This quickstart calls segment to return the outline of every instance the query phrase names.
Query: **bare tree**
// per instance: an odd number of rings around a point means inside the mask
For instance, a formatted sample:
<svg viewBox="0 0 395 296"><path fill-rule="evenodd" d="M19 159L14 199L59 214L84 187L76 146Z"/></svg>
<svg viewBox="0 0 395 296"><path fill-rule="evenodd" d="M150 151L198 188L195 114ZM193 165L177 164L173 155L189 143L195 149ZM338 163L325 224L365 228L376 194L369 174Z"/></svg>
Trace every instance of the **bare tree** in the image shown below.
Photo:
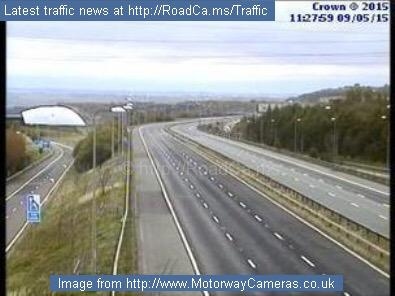
<svg viewBox="0 0 395 296"><path fill-rule="evenodd" d="M111 176L111 172L110 168L102 166L101 166L98 171L99 177L99 181L101 189L101 193L104 194L106 190L106 188L110 180Z"/></svg>

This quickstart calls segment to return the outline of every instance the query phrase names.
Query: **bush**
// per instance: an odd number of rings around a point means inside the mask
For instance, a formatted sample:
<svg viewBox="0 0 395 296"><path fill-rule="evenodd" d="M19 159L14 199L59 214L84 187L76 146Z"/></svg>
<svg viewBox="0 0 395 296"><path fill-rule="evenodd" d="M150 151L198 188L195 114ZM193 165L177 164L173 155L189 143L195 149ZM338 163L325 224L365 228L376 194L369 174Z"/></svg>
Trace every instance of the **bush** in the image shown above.
<svg viewBox="0 0 395 296"><path fill-rule="evenodd" d="M24 167L28 158L26 150L26 145L24 137L20 134L17 134L13 129L6 129L6 161L7 175L11 175Z"/></svg>
<svg viewBox="0 0 395 296"><path fill-rule="evenodd" d="M92 168L93 156L93 148L92 150L93 143L92 130L87 136L78 143L75 147L73 151L73 155L75 159L75 167L78 172L83 172L88 170ZM112 140L111 124L106 124L98 127L96 135L96 165L99 166L111 157L112 147L111 148ZM118 146L115 140L115 150ZM115 128L115 135L117 135L117 128Z"/></svg>

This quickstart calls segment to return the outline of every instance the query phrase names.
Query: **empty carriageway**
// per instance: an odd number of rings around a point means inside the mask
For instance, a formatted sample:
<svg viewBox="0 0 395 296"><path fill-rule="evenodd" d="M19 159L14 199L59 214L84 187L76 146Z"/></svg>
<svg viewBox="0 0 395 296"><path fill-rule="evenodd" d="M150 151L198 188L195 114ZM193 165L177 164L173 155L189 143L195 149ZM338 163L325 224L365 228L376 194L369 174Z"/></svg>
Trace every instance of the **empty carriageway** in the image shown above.
<svg viewBox="0 0 395 296"><path fill-rule="evenodd" d="M343 274L345 278L345 292L349 295L377 295L377 290L382 295L389 295L389 280L384 276L346 251L322 236L248 187L211 164L163 131L161 125L156 124L142 128L142 134L156 162L176 212L189 240L202 272L206 274L244 274L248 273L267 274Z"/></svg>

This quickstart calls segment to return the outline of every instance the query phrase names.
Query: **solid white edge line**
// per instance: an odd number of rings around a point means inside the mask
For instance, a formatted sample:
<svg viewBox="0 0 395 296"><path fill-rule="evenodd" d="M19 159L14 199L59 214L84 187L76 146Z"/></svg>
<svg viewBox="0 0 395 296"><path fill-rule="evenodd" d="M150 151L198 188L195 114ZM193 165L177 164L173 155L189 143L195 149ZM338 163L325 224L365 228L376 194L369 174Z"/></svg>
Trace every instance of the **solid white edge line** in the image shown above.
<svg viewBox="0 0 395 296"><path fill-rule="evenodd" d="M68 167L62 174L60 177L47 194L45 198L42 200L41 205L43 206L46 201L48 198L57 187L60 182L68 171L72 166L74 162L74 160L73 160ZM9 251L19 238L22 234L25 229L29 223L25 222L25 223L17 233L11 241L7 246L6 249L6 253Z"/></svg>
<svg viewBox="0 0 395 296"><path fill-rule="evenodd" d="M342 181L345 182L364 188L387 196L391 195L387 192L385 192L369 186L361 184L357 182L353 181L322 171L318 169L309 167L303 164L296 162L293 160L289 159L289 155L287 159L281 159L281 157L280 156L268 155L261 151L253 149L256 147L251 147L245 146L248 144L242 145L234 141L225 141L219 137L215 137L225 142L232 144L232 143L242 148L243 149L249 150L255 153L263 155L270 158L270 157L279 160L287 162L303 168L307 170L313 171Z"/></svg>
<svg viewBox="0 0 395 296"><path fill-rule="evenodd" d="M65 151L61 150L61 154L41 170L38 172L27 181L23 184L17 189L12 193L6 197L6 201L13 197L14 196L30 183L33 180L40 175L50 167L56 162L63 157Z"/></svg>
<svg viewBox="0 0 395 296"><path fill-rule="evenodd" d="M155 162L154 162L150 152L141 131L143 129L139 127L139 134L147 154L150 160L151 164L153 168L159 184L168 207L180 236L192 265L194 271L196 275L202 275L198 267L197 262L193 254L192 250L184 232L177 216L175 212L172 204L166 190L156 166ZM211 295L206 291L202 291L203 295L207 296Z"/></svg>
<svg viewBox="0 0 395 296"><path fill-rule="evenodd" d="M51 141L51 142L56 144L57 145L61 146L70 150L73 150L73 147L70 146L65 144L54 141Z"/></svg>
<svg viewBox="0 0 395 296"><path fill-rule="evenodd" d="M335 244L343 249L370 267L385 277L390 279L390 275L384 271L374 265L344 245L328 235L310 223L291 211L286 208L265 194L246 182L236 175L234 174L225 167L222 167L229 175L233 177L241 183L245 185L277 206L298 220L318 233ZM199 154L206 159L202 154L195 151L198 155ZM177 140L181 143L183 142Z"/></svg>
<svg viewBox="0 0 395 296"><path fill-rule="evenodd" d="M121 247L123 242L124 230L125 230L128 213L129 203L129 195L130 179L131 157L131 139L130 139L132 132L129 132L129 152L127 158L128 161L127 170L126 190L125 195L125 209L122 221L122 223L120 235L118 241L116 252L113 265L113 270L112 274L115 275L117 274L119 257L120 255ZM115 291L111 291L111 295L115 295Z"/></svg>
<svg viewBox="0 0 395 296"><path fill-rule="evenodd" d="M6 182L8 182L10 181L21 174L35 166L39 165L52 156L53 156L54 152L54 150L50 150L52 151L47 154L47 155L42 158L39 159L35 161L21 170L10 176L6 178Z"/></svg>

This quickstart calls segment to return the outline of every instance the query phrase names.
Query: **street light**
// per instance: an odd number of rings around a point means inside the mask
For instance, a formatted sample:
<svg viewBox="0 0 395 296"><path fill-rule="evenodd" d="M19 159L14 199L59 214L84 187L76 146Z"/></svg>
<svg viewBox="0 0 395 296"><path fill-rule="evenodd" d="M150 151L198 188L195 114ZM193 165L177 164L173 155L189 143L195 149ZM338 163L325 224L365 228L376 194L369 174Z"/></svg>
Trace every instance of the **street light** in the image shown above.
<svg viewBox="0 0 395 296"><path fill-rule="evenodd" d="M336 119L335 117L331 117L331 121L333 122L333 156L334 158L337 154L336 136Z"/></svg>
<svg viewBox="0 0 395 296"><path fill-rule="evenodd" d="M297 118L294 124L294 152L298 151L297 150L297 125L298 122L301 122L301 118Z"/></svg>
<svg viewBox="0 0 395 296"><path fill-rule="evenodd" d="M120 131L120 127L121 129L123 128L120 124L120 114L122 117L122 115L125 111L123 107L119 106L114 106L110 108L110 111L113 113L117 113L118 117L118 151L119 153L120 137L120 133L122 134L124 133ZM114 156L115 152L114 141L115 143L115 133L114 122L113 120L112 129L112 156ZM121 151L123 151L123 149L121 146Z"/></svg>
<svg viewBox="0 0 395 296"><path fill-rule="evenodd" d="M128 115L130 113L132 116L132 114L131 110L135 109L133 107L133 103L128 103L122 107L124 108L122 109L125 109ZM128 118L127 119L127 125L132 125L132 121L130 120L132 120L131 116Z"/></svg>
<svg viewBox="0 0 395 296"><path fill-rule="evenodd" d="M96 186L95 185L92 194L92 246L93 268L95 274L96 272L96 259L97 255L96 244L96 199L95 194L96 190ZM101 113L106 113L109 111L107 110L99 110L94 113L92 117L93 125L93 136L92 155L93 153L92 162L92 175L94 176L95 171L96 167L96 129L97 131L96 122L96 116ZM119 106L114 106L116 107L110 107L110 112L115 113L121 113L121 116L125 111L123 108Z"/></svg>
<svg viewBox="0 0 395 296"><path fill-rule="evenodd" d="M273 123L274 125L273 140L273 146L275 145L277 138L277 128L275 119L271 119L272 129L273 131Z"/></svg>
<svg viewBox="0 0 395 296"><path fill-rule="evenodd" d="M390 146L389 148L390 144L390 140L389 136L390 136L389 128L388 126L387 134L387 138L386 142L387 140L386 155L386 165L387 169L389 169L389 165L390 161L389 162L390 156ZM386 120L387 118L387 116L386 115L382 115L381 118L382 120ZM387 108L389 108L388 106L390 105L387 105Z"/></svg>

